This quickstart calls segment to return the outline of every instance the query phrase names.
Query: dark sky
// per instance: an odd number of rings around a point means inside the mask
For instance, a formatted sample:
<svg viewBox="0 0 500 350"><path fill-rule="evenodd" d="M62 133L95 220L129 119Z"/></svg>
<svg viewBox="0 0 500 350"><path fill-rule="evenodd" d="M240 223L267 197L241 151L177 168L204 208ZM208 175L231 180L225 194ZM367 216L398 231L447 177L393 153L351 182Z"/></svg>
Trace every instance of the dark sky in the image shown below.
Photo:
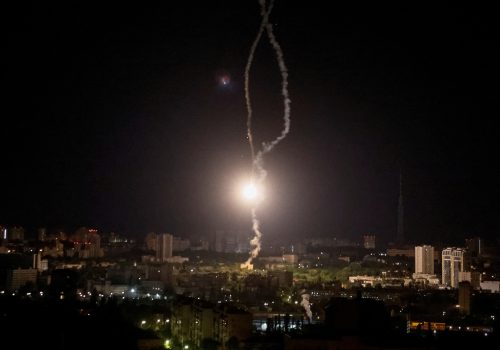
<svg viewBox="0 0 500 350"><path fill-rule="evenodd" d="M73 229L83 225L140 237L152 230L180 234L207 233L217 228L250 228L249 210L233 194L236 184L250 171L251 159L246 137L246 114L243 87L243 74L249 50L260 22L258 1L179 1L158 6L138 4L44 3L6 7L3 12L4 97L0 140L2 165L0 225ZM260 212L264 234L270 237L305 237L335 234L355 239L368 232L392 239L396 231L399 173L402 168L406 235L417 242L441 238L452 241L471 234L494 238L498 231L498 178L497 153L498 47L495 11L487 5L362 5L342 6L323 1L277 1L271 19L288 67L292 125L290 135L266 158L268 197ZM257 50L250 83L254 109L254 135L258 143L275 137L282 128L282 106L279 69L268 40L262 40ZM229 86L221 86L217 79L225 74L231 77Z"/></svg>

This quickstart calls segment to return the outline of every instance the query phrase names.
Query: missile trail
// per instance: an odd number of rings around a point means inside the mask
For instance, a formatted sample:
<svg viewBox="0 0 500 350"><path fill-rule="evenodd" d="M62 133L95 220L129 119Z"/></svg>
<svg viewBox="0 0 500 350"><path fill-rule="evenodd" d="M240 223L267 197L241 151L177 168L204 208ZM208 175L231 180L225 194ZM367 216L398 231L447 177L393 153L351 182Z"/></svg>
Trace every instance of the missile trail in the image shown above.
<svg viewBox="0 0 500 350"><path fill-rule="evenodd" d="M274 0L271 1L266 9L266 0L260 0L261 12L262 20L256 37L251 47L245 71L245 96L247 111L247 135L251 151L252 159L252 182L256 175L256 185L261 186L267 177L267 172L264 168L264 155L268 153L286 137L290 129L290 101L288 90L288 71L284 61L282 50L274 34L272 24L269 23L269 16L272 10L274 4ZM253 141L252 124L252 111L250 95L249 80L250 73L255 51L265 29L268 39L274 51L281 75L281 93L283 97L283 106L284 110L283 115L284 124L281 132L273 141L262 143L262 148L256 154ZM252 219L252 229L254 233L254 237L250 242L253 248L247 261L242 266L242 268L250 268L252 262L258 255L261 249L261 243L262 233L260 230L260 223L258 219L257 212L260 200L254 204L251 211Z"/></svg>

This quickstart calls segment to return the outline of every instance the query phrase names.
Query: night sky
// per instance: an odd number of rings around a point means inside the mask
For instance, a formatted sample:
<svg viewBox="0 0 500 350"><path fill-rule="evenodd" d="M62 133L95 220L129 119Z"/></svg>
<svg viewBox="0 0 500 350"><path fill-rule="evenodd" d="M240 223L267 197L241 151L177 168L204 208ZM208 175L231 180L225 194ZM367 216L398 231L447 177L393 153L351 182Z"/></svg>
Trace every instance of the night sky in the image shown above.
<svg viewBox="0 0 500 350"><path fill-rule="evenodd" d="M4 74L0 147L2 160L0 225L21 225L32 231L41 226L71 231L82 225L139 237L151 231L168 232L178 235L207 234L216 229L250 229L250 209L235 196L236 185L251 171L251 156L247 141L243 74L249 50L260 22L258 1L179 1L158 6L120 2L115 5L64 2L11 5L2 11ZM406 236L418 243L440 239L460 242L464 236L496 237L498 230L499 194L497 162L498 72L497 12L485 5L362 5L342 6L323 1L277 1L270 19L288 65L292 123L290 135L265 159L268 172L267 197L259 212L265 237L296 238L333 234L357 240L368 232L390 240L396 234L399 175L402 170ZM254 136L258 143L274 138L282 128L281 80L273 50L264 36L257 50L249 81L254 110ZM228 86L221 83L222 77L230 78Z"/></svg>

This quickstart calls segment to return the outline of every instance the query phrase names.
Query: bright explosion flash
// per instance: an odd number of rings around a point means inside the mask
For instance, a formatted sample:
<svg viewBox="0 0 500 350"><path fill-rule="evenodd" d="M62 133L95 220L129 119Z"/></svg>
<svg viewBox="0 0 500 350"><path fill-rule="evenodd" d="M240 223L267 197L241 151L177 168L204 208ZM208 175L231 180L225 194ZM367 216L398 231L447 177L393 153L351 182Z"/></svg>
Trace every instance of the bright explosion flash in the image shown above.
<svg viewBox="0 0 500 350"><path fill-rule="evenodd" d="M258 191L256 186L252 183L248 183L250 184L246 184L243 189L243 197L247 200L252 201L256 199L258 195Z"/></svg>
<svg viewBox="0 0 500 350"><path fill-rule="evenodd" d="M264 196L262 186L259 186L253 182L249 182L249 183L244 184L241 189L241 195L244 201L251 203L256 204L264 199Z"/></svg>

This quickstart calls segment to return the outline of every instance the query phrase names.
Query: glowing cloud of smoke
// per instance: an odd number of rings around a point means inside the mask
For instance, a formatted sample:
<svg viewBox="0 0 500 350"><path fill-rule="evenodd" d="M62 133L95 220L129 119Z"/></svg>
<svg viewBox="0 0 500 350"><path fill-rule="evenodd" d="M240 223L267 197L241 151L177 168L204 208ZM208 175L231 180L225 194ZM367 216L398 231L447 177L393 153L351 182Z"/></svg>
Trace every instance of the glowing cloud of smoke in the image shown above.
<svg viewBox="0 0 500 350"><path fill-rule="evenodd" d="M310 295L308 294L303 294L301 295L302 299L300 305L303 306L306 312L308 318L310 323L312 320L312 313L311 311L309 299Z"/></svg>
<svg viewBox="0 0 500 350"><path fill-rule="evenodd" d="M283 52L274 34L272 24L269 23L269 16L274 4L274 0L271 1L266 9L266 0L260 0L261 12L262 20L256 37L251 47L245 71L245 96L247 111L247 134L252 156L252 177L257 176L256 182L258 185L262 184L267 176L267 172L263 166L263 156L270 151L280 142L284 139L289 132L290 128L290 101L288 90L288 72L283 57ZM262 144L262 148L256 155L253 141L252 126L252 111L249 87L249 79L250 71L256 48L265 29L269 40L269 41L275 52L278 65L280 70L282 81L281 85L282 89L281 92L283 97L284 111L283 117L284 121L284 126L280 134L273 141ZM254 237L250 242L253 248L247 261L241 266L244 268L249 268L254 258L257 257L261 249L261 240L262 234L260 230L260 223L257 216L257 211L260 201L256 201L251 211L252 219L252 228L254 232Z"/></svg>

